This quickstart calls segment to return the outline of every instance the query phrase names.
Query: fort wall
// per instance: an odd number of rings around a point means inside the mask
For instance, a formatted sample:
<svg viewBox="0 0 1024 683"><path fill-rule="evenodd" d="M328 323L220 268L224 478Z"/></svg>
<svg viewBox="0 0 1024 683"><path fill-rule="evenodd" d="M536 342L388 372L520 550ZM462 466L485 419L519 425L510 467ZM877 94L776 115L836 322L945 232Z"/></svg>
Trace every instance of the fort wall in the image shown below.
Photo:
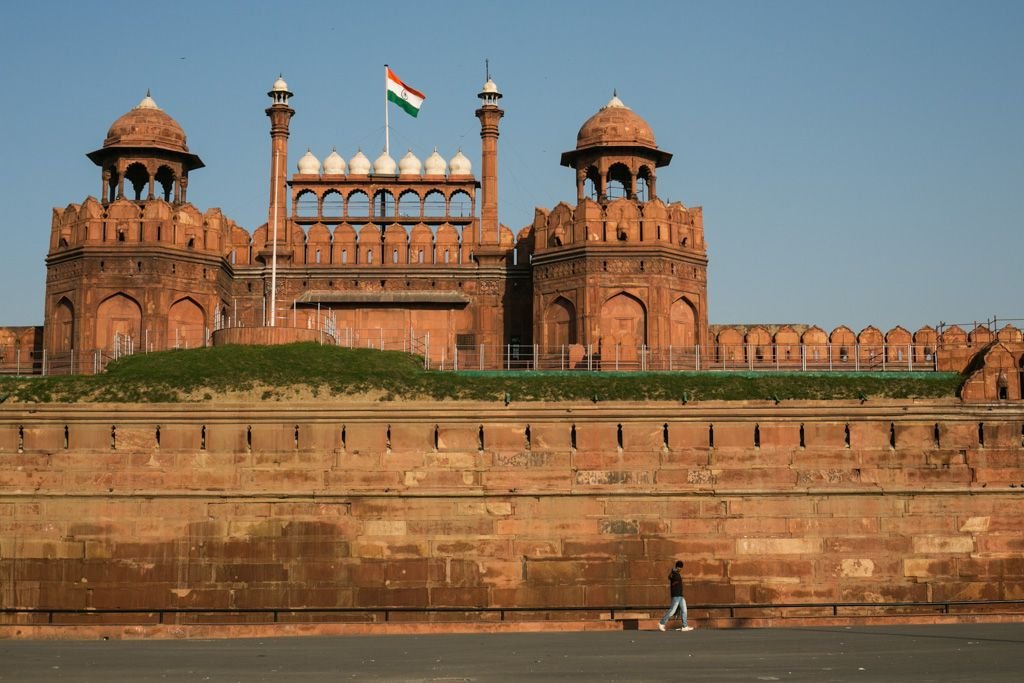
<svg viewBox="0 0 1024 683"><path fill-rule="evenodd" d="M931 402L620 404L380 404L0 406L0 606L73 608L490 606L549 607L658 605L664 601L666 569L676 557L685 559L690 603L1024 599L1024 410L1019 403L965 404L945 399Z"/></svg>

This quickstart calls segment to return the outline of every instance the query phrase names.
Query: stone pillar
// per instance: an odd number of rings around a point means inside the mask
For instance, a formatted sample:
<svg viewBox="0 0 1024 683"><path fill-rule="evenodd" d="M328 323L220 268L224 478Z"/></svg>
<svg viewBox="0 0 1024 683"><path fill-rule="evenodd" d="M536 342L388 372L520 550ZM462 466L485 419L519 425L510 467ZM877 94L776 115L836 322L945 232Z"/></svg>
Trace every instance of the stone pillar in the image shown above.
<svg viewBox="0 0 1024 683"><path fill-rule="evenodd" d="M287 90L287 86L282 79L278 79L273 88L268 94L274 103L264 111L271 121L270 191L268 209L268 239L271 239L276 217L277 233L277 240L279 247L286 243L287 209L289 197L287 187L288 143L290 120L295 112L288 104L288 100L292 93Z"/></svg>
<svg viewBox="0 0 1024 683"><path fill-rule="evenodd" d="M482 153L481 168L482 201L481 212L481 235L480 244L490 246L500 244L500 231L498 215L498 189L497 168L499 123L505 112L497 104L498 99L502 96L489 78L479 96L483 104L475 113L481 124Z"/></svg>

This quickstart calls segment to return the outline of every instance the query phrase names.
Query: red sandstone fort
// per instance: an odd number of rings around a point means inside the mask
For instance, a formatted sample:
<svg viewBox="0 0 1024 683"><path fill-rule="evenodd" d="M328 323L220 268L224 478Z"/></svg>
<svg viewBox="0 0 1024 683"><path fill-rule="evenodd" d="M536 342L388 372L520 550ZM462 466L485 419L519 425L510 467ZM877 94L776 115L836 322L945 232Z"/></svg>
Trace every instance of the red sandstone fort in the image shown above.
<svg viewBox="0 0 1024 683"><path fill-rule="evenodd" d="M180 126L148 96L112 124L101 147L88 155L100 170L99 196L53 211L42 328L0 328L0 368L21 373L95 372L116 354L225 343L303 340L419 352L431 367L682 370L731 369L964 371L968 378L958 398L922 401L551 404L356 404L0 405L0 606L8 623L72 620L106 619L102 610L136 610L139 623L151 623L159 610L258 609L294 610L343 609L354 619L379 619L387 608L532 609L532 619L558 608L583 620L596 608L661 604L670 560L686 557L689 601L708 606L696 619L725 619L732 605L757 605L750 616L771 616L773 603L873 603L898 615L902 602L999 605L1024 599L1024 342L1016 327L831 330L802 325L709 326L702 209L660 200L656 172L671 161L646 122L616 97L585 121L561 164L575 171L575 203L539 210L518 233L498 223L499 90L489 79L479 94L482 149L479 180L465 154L375 158L301 155L295 175L286 175L292 92L281 78L271 88L268 222L249 232L212 208L203 213L186 200L191 173L203 167Z"/></svg>

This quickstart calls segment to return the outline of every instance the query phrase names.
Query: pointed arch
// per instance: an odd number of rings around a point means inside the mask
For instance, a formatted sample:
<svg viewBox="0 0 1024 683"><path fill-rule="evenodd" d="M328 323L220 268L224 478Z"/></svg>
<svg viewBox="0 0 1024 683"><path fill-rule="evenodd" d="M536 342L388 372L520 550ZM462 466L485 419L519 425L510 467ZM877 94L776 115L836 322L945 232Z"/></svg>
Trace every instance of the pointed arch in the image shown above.
<svg viewBox="0 0 1024 683"><path fill-rule="evenodd" d="M293 215L299 217L316 217L320 212L319 199L316 193L312 190L304 189L297 193L294 200L293 209Z"/></svg>
<svg viewBox="0 0 1024 683"><path fill-rule="evenodd" d="M54 343L53 352L66 352L74 349L76 338L76 323L74 305L67 297L62 297L55 306L52 318L54 332L52 338Z"/></svg>
<svg viewBox="0 0 1024 683"><path fill-rule="evenodd" d="M692 348L696 345L697 331L697 309L686 296L681 296L672 303L670 310L670 344L674 347Z"/></svg>
<svg viewBox="0 0 1024 683"><path fill-rule="evenodd" d="M422 213L422 201L420 195L414 190L408 189L401 192L398 199L398 215L402 217L419 217Z"/></svg>
<svg viewBox="0 0 1024 683"><path fill-rule="evenodd" d="M615 354L619 361L628 363L637 360L641 347L647 343L647 313L645 304L637 297L625 291L621 291L606 299L601 308L600 319L600 329L601 335L599 345L604 363Z"/></svg>
<svg viewBox="0 0 1024 683"><path fill-rule="evenodd" d="M344 206L345 204L343 196L339 190L333 188L326 191L321 200L321 215L325 217L342 218L344 215Z"/></svg>
<svg viewBox="0 0 1024 683"><path fill-rule="evenodd" d="M167 337L166 348L194 348L204 346L205 340L206 317L203 307L191 297L183 297L170 306L168 313Z"/></svg>
<svg viewBox="0 0 1024 683"><path fill-rule="evenodd" d="M394 194L390 191L385 189L381 189L376 191L373 197L372 215L379 217L394 217L396 214L396 200Z"/></svg>
<svg viewBox="0 0 1024 683"><path fill-rule="evenodd" d="M174 195L176 177L174 172L169 165L161 165L157 170L154 176L154 181L160 185L161 193L161 198L166 202L170 202L176 200L175 193Z"/></svg>
<svg viewBox="0 0 1024 683"><path fill-rule="evenodd" d="M140 162L131 163L125 170L124 175L125 186L123 191L126 198L138 201L144 198L143 194L147 189L150 183L150 175L145 165Z"/></svg>
<svg viewBox="0 0 1024 683"><path fill-rule="evenodd" d="M140 339L142 327L142 309L137 300L123 292L118 292L103 300L97 308L96 325L96 339L98 348L106 350L114 350L116 345L122 344L129 340L134 344Z"/></svg>
<svg viewBox="0 0 1024 683"><path fill-rule="evenodd" d="M577 343L576 327L577 323L576 309L572 302L563 296L559 296L546 307L542 320L543 326L541 336L544 346L550 348L558 347Z"/></svg>

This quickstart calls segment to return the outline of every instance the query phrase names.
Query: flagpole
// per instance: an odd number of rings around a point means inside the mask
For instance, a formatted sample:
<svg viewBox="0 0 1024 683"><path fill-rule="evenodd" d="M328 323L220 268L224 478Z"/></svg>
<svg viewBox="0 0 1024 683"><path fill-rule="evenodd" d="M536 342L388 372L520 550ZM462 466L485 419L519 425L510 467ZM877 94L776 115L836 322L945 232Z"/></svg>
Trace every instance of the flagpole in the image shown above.
<svg viewBox="0 0 1024 683"><path fill-rule="evenodd" d="M384 100L385 108L385 154L389 157L389 130L388 107L388 79L387 74L389 65L385 64L385 96Z"/></svg>

